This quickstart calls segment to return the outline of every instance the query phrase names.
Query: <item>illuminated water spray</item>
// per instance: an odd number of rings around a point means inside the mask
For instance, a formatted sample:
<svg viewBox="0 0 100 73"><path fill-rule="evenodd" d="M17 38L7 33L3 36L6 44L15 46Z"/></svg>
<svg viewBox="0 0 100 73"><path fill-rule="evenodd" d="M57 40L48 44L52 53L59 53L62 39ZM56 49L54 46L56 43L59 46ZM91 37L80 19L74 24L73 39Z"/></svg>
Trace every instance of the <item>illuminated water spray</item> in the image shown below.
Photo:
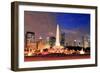
<svg viewBox="0 0 100 73"><path fill-rule="evenodd" d="M56 39L55 46L60 46L60 32L59 25L57 23L56 35Z"/></svg>
<svg viewBox="0 0 100 73"><path fill-rule="evenodd" d="M56 34L56 40L54 48L57 48L55 49L59 48L60 49L64 47L60 45L60 29L58 24L57 23Z"/></svg>

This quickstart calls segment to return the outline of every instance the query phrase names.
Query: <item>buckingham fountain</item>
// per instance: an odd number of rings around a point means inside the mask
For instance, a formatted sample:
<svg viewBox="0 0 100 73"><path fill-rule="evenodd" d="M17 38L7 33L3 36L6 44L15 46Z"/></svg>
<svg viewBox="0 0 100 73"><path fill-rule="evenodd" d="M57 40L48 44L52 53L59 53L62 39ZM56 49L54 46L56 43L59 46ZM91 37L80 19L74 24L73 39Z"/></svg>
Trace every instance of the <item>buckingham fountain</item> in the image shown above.
<svg viewBox="0 0 100 73"><path fill-rule="evenodd" d="M55 44L53 48L60 49L64 47L62 45L61 47L60 40L60 29L59 24L57 24L56 33L56 40Z"/></svg>
<svg viewBox="0 0 100 73"><path fill-rule="evenodd" d="M61 51L61 50L65 51L64 48L65 47L60 44L60 29L59 24L57 24L56 33L56 40L55 44L53 48L56 50ZM79 52L80 54L84 54L85 53L82 48ZM72 49L72 51L70 53L74 51Z"/></svg>
<svg viewBox="0 0 100 73"><path fill-rule="evenodd" d="M72 53L81 54L85 54L84 50L82 48L79 52L79 50L75 51L76 50L68 50L68 48L64 49L64 45L63 47L60 43L60 37L61 37L60 33L60 29L59 24L57 24L56 33L56 40L54 46L51 48L50 49L50 44L44 44L46 45L42 44L42 41L40 46L39 44L37 45L41 48L40 49L35 48L37 49L35 49L31 48L31 51L27 51L25 52L27 56L31 56L39 53L43 55L47 54L58 53L67 54L65 55L70 54L74 54ZM45 49L46 50L47 49L46 53L44 50ZM40 52L36 52L39 51L40 50ZM31 44L30 45L31 47ZM41 46L42 46L43 47L41 47ZM29 47L29 49L30 49L30 48Z"/></svg>

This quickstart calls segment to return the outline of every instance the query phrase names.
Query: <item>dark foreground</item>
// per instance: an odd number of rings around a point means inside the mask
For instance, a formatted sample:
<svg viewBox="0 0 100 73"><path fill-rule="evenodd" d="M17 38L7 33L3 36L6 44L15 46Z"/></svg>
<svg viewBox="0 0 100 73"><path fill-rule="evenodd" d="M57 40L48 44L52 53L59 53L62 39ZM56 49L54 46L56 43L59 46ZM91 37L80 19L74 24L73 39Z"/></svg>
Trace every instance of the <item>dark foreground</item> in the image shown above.
<svg viewBox="0 0 100 73"><path fill-rule="evenodd" d="M24 61L27 61L25 62L30 61L39 61L52 60L65 60L78 59L86 59L90 58L90 54L85 54L71 55L61 55L57 54L55 55L47 55L33 56L26 56L24 57Z"/></svg>

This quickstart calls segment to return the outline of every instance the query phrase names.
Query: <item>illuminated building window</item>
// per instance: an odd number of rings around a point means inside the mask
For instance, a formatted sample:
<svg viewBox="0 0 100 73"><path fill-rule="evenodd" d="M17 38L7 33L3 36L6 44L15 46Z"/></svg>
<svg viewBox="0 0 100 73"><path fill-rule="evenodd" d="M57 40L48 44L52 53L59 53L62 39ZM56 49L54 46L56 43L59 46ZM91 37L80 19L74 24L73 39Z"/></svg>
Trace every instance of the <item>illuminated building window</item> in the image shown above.
<svg viewBox="0 0 100 73"><path fill-rule="evenodd" d="M28 32L27 31L25 40L26 42L26 47L27 45L28 44L36 42L35 41L35 33L33 32Z"/></svg>

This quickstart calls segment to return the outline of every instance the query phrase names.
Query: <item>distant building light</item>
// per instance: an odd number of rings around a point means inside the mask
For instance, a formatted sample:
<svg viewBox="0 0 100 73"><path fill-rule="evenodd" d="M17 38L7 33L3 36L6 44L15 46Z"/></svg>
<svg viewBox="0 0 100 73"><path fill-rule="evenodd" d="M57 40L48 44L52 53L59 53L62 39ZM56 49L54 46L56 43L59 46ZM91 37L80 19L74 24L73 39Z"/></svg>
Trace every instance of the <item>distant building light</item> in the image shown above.
<svg viewBox="0 0 100 73"><path fill-rule="evenodd" d="M75 42L77 41L75 40L74 40Z"/></svg>
<svg viewBox="0 0 100 73"><path fill-rule="evenodd" d="M42 39L41 35L39 38L40 39Z"/></svg>

